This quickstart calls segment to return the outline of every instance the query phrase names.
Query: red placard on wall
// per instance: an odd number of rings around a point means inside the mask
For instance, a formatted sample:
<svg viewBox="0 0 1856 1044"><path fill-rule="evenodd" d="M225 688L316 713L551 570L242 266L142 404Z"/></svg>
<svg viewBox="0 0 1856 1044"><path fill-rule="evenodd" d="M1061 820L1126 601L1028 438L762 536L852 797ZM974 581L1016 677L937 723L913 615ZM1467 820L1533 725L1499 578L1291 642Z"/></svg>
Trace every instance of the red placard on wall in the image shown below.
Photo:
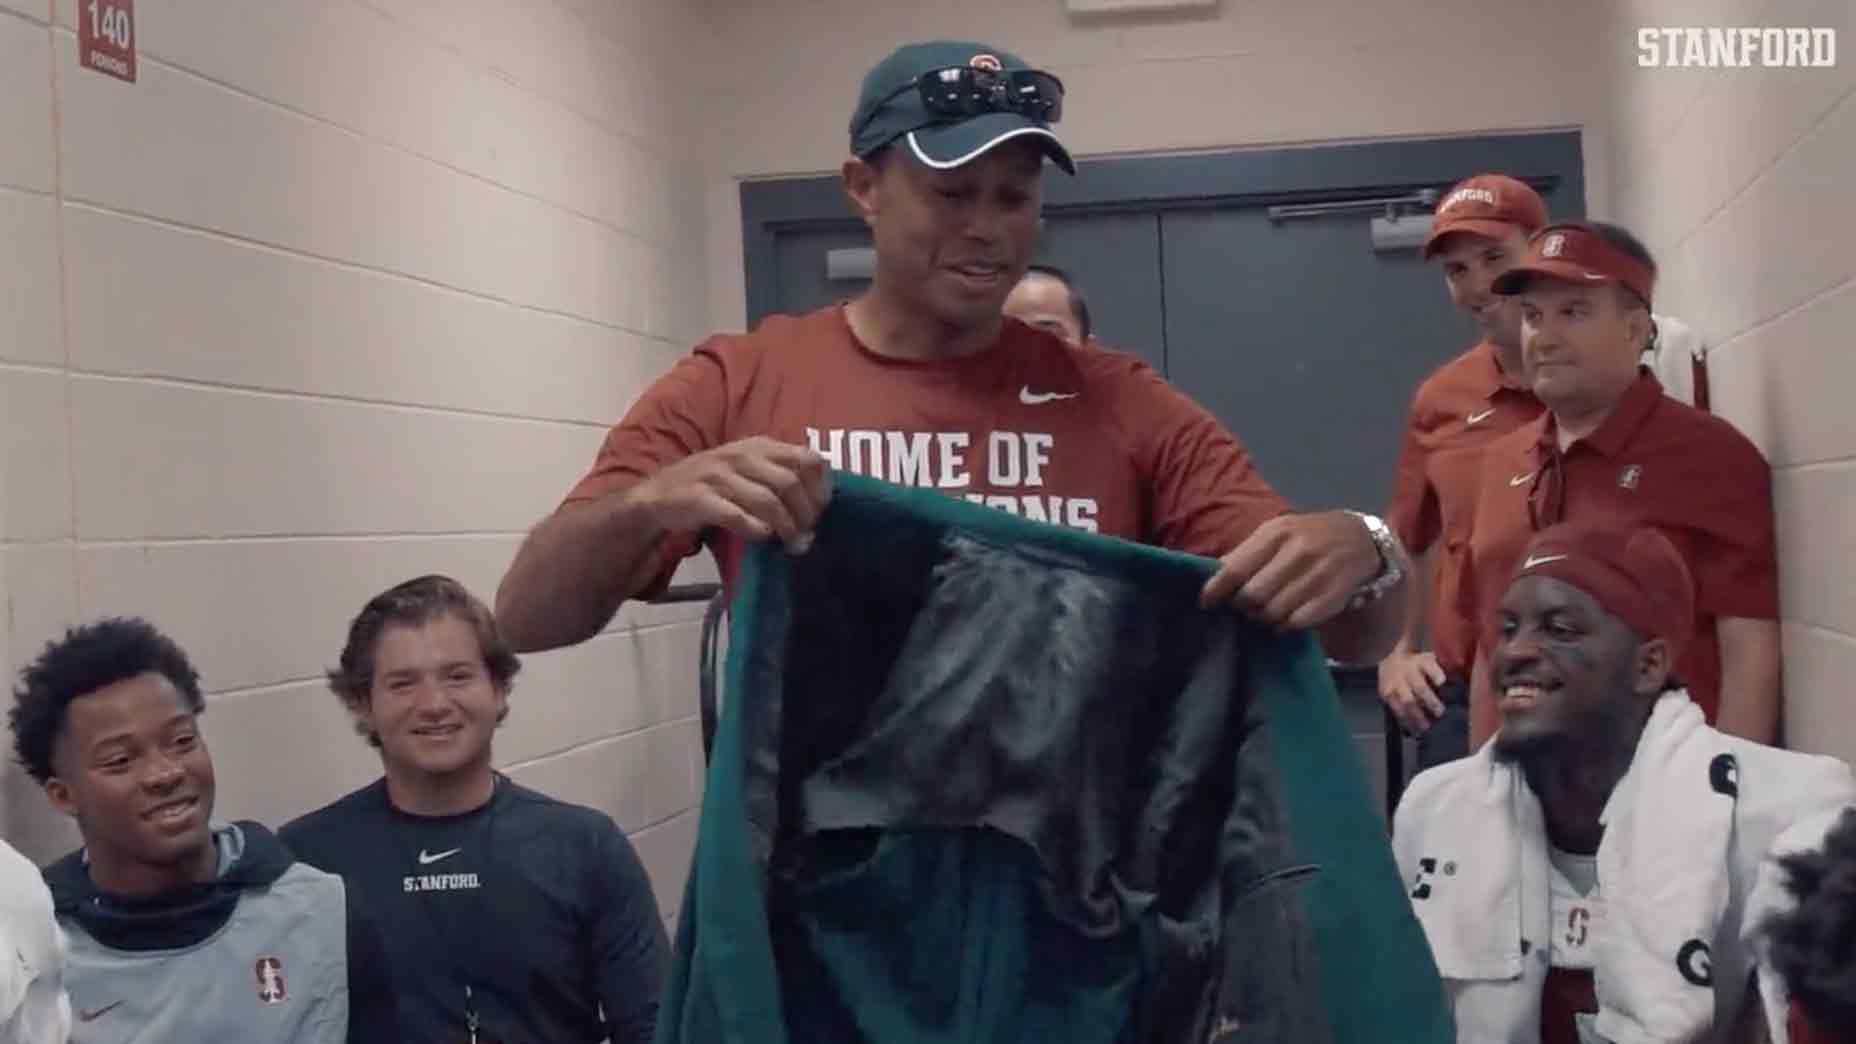
<svg viewBox="0 0 1856 1044"><path fill-rule="evenodd" d="M81 65L132 83L136 80L136 64L134 9L133 0L79 0L78 21Z"/></svg>

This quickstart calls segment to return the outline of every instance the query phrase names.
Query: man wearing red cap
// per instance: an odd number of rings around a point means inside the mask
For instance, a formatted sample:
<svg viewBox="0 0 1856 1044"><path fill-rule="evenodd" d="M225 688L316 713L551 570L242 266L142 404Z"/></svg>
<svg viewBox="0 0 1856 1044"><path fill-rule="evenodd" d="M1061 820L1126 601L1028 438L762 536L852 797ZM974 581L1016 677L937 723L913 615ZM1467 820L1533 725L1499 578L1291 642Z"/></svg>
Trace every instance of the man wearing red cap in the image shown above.
<svg viewBox="0 0 1856 1044"><path fill-rule="evenodd" d="M1547 414L1487 447L1480 472L1463 612L1469 619L1487 619L1532 534L1561 520L1613 520L1657 527L1677 546L1695 578L1695 613L1682 657L1672 665L1710 721L1727 732L1765 743L1775 738L1780 693L1777 571L1770 469L1758 450L1727 422L1671 399L1638 360L1652 333L1650 311L1656 268L1646 249L1624 229L1599 222L1551 225L1534 236L1526 261L1495 281L1496 293L1519 296L1525 364ZM1479 745L1497 728L1494 697L1480 673L1472 692L1471 743Z"/></svg>
<svg viewBox="0 0 1856 1044"><path fill-rule="evenodd" d="M1484 633L1502 727L1474 756L1419 774L1395 815L1394 847L1453 1005L1460 1042L1572 1044L1583 1041L1742 1041L1763 1016L1753 990L1762 919L1752 898L1765 887L1775 843L1788 829L1856 798L1856 777L1841 761L1766 747L1710 728L1672 673L1691 640L1697 592L1681 553L1659 530L1614 520L1551 525L1527 543Z"/></svg>
<svg viewBox="0 0 1856 1044"><path fill-rule="evenodd" d="M1407 732L1419 736L1419 767L1426 767L1467 754L1468 693L1474 645L1474 620L1459 615L1458 593L1467 557L1481 452L1488 443L1538 417L1543 409L1523 379L1519 311L1513 299L1493 293L1492 282L1524 258L1530 234L1548 222L1545 204L1531 186L1502 174L1479 174L1456 185L1440 202L1421 256L1439 260L1452 302L1474 320L1482 339L1474 347L1437 370L1419 388L1411 404L1388 521L1413 555L1432 551L1428 590L1413 584L1413 609L1405 637L1379 667L1380 695ZM1429 627L1429 650L1418 647L1419 629Z"/></svg>
<svg viewBox="0 0 1856 1044"><path fill-rule="evenodd" d="M710 544L730 589L746 542L773 539L802 554L829 499L831 469L927 488L1037 520L1223 559L1199 595L1204 605L1227 605L1277 628L1317 628L1329 656L1352 663L1377 662L1396 640L1405 616L1404 553L1384 522L1355 512L1295 513L1258 473L1246 450L1217 420L1128 353L1073 350L1058 337L1003 317L1003 303L1031 260L1039 228L1044 160L1073 173L1074 163L1053 132L1065 99L1058 79L1004 50L976 43L938 41L902 46L869 71L851 119L843 179L848 201L873 234L876 262L872 287L857 299L801 316L770 317L750 334L712 337L647 390L609 434L590 471L526 540L497 592L496 615L518 652L582 642L602 630L623 601L663 590L682 557Z"/></svg>

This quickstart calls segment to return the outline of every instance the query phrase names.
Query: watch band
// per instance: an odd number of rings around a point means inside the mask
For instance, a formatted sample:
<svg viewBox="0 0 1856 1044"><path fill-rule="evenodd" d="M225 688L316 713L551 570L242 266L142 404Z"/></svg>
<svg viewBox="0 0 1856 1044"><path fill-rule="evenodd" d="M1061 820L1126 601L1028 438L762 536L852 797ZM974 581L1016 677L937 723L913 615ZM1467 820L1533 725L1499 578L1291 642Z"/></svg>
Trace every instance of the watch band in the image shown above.
<svg viewBox="0 0 1856 1044"><path fill-rule="evenodd" d="M1355 511L1349 511L1366 529L1380 556L1380 568L1376 574L1361 585L1349 602L1349 608L1359 608L1377 601L1396 587L1405 578L1404 555L1401 543L1384 520L1377 516Z"/></svg>

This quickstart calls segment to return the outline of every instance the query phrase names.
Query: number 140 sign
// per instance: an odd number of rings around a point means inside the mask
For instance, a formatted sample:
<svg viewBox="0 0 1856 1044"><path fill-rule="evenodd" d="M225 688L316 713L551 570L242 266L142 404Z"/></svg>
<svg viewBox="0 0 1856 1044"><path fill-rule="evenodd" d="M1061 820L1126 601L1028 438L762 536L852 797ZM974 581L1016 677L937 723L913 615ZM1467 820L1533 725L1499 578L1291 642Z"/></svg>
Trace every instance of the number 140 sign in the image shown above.
<svg viewBox="0 0 1856 1044"><path fill-rule="evenodd" d="M86 67L132 82L136 81L136 60L133 0L81 0L79 18L80 63Z"/></svg>

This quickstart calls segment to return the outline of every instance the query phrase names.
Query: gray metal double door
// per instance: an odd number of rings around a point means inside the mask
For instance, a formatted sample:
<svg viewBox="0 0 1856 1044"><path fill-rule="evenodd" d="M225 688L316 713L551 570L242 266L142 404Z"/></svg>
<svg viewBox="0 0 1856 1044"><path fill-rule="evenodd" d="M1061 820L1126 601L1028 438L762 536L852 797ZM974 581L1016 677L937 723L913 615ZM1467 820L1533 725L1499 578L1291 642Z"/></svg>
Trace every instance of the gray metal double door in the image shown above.
<svg viewBox="0 0 1856 1044"><path fill-rule="evenodd" d="M1104 342L1137 351L1244 440L1271 483L1300 508L1377 508L1388 497L1408 397L1425 375L1475 340L1471 326L1452 312L1439 272L1418 262L1415 252L1375 253L1370 240L1367 214L1347 213L1276 223L1259 206L1057 218L1047 224L1046 255L1074 273L1090 298Z"/></svg>

